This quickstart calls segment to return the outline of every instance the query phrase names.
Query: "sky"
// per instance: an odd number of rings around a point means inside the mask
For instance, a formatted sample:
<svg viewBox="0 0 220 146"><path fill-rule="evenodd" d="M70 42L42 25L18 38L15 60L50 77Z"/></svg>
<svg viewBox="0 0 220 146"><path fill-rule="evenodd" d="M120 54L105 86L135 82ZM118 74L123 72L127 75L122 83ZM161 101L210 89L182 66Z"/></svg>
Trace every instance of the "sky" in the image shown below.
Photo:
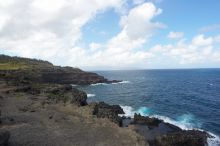
<svg viewBox="0 0 220 146"><path fill-rule="evenodd" d="M105 0L8 0L0 0L0 54L48 60L56 65L78 67L87 70L103 70L126 69L160 69L183 68L220 68L220 19L219 15L220 5L220 0Z"/></svg>

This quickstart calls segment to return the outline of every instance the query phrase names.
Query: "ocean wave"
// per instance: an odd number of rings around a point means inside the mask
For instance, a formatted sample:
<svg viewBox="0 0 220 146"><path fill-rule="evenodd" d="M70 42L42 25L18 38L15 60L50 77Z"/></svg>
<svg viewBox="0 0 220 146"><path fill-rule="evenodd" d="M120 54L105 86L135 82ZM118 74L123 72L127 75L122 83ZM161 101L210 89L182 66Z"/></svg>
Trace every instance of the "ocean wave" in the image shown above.
<svg viewBox="0 0 220 146"><path fill-rule="evenodd" d="M75 84L71 84L71 86L76 87L74 86L79 86Z"/></svg>
<svg viewBox="0 0 220 146"><path fill-rule="evenodd" d="M131 106L126 106L120 105L120 106L123 110L125 114L121 114L118 116L132 117L133 119L133 117L136 112Z"/></svg>
<svg viewBox="0 0 220 146"><path fill-rule="evenodd" d="M113 85L116 84L127 84L132 82L129 81L120 81L122 82L112 83Z"/></svg>
<svg viewBox="0 0 220 146"><path fill-rule="evenodd" d="M95 94L87 94L87 97L95 97Z"/></svg>
<svg viewBox="0 0 220 146"><path fill-rule="evenodd" d="M208 138L207 142L208 144L208 146L220 146L220 137L210 132L207 132L214 138Z"/></svg>
<svg viewBox="0 0 220 146"><path fill-rule="evenodd" d="M141 107L137 110L133 110L135 109L130 106L126 106L120 105L123 110L125 113L126 114L122 114L119 116L132 117L133 118L135 113L136 113L140 114L144 116L148 116L151 112L151 110L149 108L145 107Z"/></svg>
<svg viewBox="0 0 220 146"><path fill-rule="evenodd" d="M91 86L95 86L102 85L110 85L106 83L94 83L96 84L91 84Z"/></svg>
<svg viewBox="0 0 220 146"><path fill-rule="evenodd" d="M113 84L111 85L122 84L127 84L132 82L129 81L122 81L120 82L108 84L106 83L99 83L91 84L91 86L105 85L109 85Z"/></svg>
<svg viewBox="0 0 220 146"><path fill-rule="evenodd" d="M126 106L120 105L124 111L126 113L118 116L122 116L131 117L133 118L135 113L138 113L142 115L143 116L147 116L157 118L164 121L164 122L169 123L178 127L184 130L189 130L196 129L201 131L205 131L203 130L198 128L194 128L202 125L199 124L201 123L194 124L196 123L192 123L195 121L195 117L191 114L184 114L178 117L177 116L177 120L175 120L171 118L165 116L157 115L150 115L152 111L149 108L145 107L141 107L137 110L130 106ZM208 146L220 146L220 140L219 136L216 135L208 131L205 132L209 133L212 137L207 139Z"/></svg>

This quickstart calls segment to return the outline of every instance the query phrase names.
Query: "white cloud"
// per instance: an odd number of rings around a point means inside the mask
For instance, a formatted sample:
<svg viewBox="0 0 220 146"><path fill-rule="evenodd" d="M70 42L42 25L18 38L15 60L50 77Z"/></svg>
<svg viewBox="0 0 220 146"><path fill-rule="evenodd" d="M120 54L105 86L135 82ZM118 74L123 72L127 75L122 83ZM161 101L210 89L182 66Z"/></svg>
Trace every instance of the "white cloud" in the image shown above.
<svg viewBox="0 0 220 146"><path fill-rule="evenodd" d="M181 40L176 43L167 45L157 45L150 49L150 53L151 52L154 54L155 58L166 58L171 64L171 62L175 62L180 65L192 65L190 64L199 65L209 63L219 63L220 59L218 58L220 54L220 50L216 48L214 48L215 44L213 40L214 37L206 37L202 34L201 34L194 37L191 42L186 42L185 40Z"/></svg>
<svg viewBox="0 0 220 146"><path fill-rule="evenodd" d="M169 32L169 34L167 36L168 38L173 39L178 39L183 38L184 34L183 32L174 32L173 31Z"/></svg>
<svg viewBox="0 0 220 146"><path fill-rule="evenodd" d="M197 36L193 38L192 43L193 45L200 46L204 46L211 45L213 42L213 38L211 37L205 38L203 34L199 34L201 35L197 35Z"/></svg>
<svg viewBox="0 0 220 146"><path fill-rule="evenodd" d="M89 1L83 0L78 1L74 0L35 0L31 1L27 0L22 0L20 1L14 1L10 4L4 5L4 10L1 8L0 15L1 16L5 13L9 15L9 19L4 20L4 25L1 25L2 29L0 32L0 49L7 53L27 57L32 57L44 59L51 61L57 64L84 67L92 66L97 67L101 66L122 67L134 66L138 64L142 64L149 58L153 57L152 53L142 50L135 50L141 47L153 34L153 30L163 27L163 25L157 22L152 22L152 19L163 11L157 8L151 3L144 3L135 7L129 11L127 15L124 15L121 19L121 32L120 32L105 44L91 43L88 48L77 46L78 43L81 38L81 28L92 19L94 19L96 14L104 11L110 8L120 9L124 5L124 0L111 0L107 1L97 0L93 0Z"/></svg>
<svg viewBox="0 0 220 146"><path fill-rule="evenodd" d="M166 27L161 23L152 21L156 16L162 13L162 10L158 8L152 3L148 2L138 4L121 17L120 24L121 30L107 42L84 44L82 36L82 28L99 13L102 13L112 8L117 10L124 7L125 0L110 0L106 1L100 0L71 0L12 0L0 1L0 52L27 57L32 57L49 60L58 65L66 65L87 68L92 68L105 67L105 69L111 68L134 67L146 67L146 65L159 59L163 58L162 62L171 62L178 61L179 64L189 64L209 62L220 62L220 50L216 48L216 44L220 42L219 36L207 37L202 34L195 36L189 43L182 39L184 34L181 32L170 32L169 38L179 39L176 43L165 45L158 44L149 50L143 47L153 35L155 30Z"/></svg>
<svg viewBox="0 0 220 146"><path fill-rule="evenodd" d="M138 6L134 8L129 11L128 15L122 17L120 23L122 30L119 34L111 39L108 44L108 48L113 49L117 49L117 52L121 50L121 51L126 50L130 50L134 49L139 48L153 35L153 31L158 28L163 28L163 24L156 22L152 22L152 18L153 18L161 13L163 11L160 9L156 8L154 4L150 3L145 3L143 4Z"/></svg>
<svg viewBox="0 0 220 146"><path fill-rule="evenodd" d="M101 44L100 44L93 42L89 45L89 47L91 51L95 51L101 48Z"/></svg>

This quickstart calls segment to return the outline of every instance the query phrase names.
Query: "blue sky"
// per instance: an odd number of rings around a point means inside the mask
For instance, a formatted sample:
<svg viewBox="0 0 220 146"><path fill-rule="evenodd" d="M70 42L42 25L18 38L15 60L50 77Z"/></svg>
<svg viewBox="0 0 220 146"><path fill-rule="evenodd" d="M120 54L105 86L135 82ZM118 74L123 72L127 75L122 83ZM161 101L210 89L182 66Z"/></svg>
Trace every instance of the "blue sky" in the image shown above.
<svg viewBox="0 0 220 146"><path fill-rule="evenodd" d="M153 0L149 1L145 0L110 0L106 1L96 0L34 0L30 1L22 0L18 1L14 0L10 0L6 1L0 0L0 53L4 54L48 60L58 65L78 67L88 70L127 69L175 68L207 68L220 67L220 18L218 15L220 7L220 1L216 0Z"/></svg>

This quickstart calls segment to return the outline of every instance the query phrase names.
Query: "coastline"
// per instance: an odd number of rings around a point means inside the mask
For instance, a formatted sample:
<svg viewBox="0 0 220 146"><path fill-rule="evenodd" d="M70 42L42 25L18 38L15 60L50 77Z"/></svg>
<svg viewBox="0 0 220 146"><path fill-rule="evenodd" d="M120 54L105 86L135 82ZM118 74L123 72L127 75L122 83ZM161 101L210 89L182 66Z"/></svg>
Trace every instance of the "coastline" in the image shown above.
<svg viewBox="0 0 220 146"><path fill-rule="evenodd" d="M97 74L85 72L75 68L54 66L48 62L23 58L14 58L6 56L0 58L4 68L0 70L0 74L1 78L0 83L1 102L0 129L0 145L7 145L11 146L18 145L103 145L125 145L176 146L178 143L178 146L203 146L207 145L207 139L214 137L206 132L195 129L191 130L187 129L181 129L174 124L168 122L163 119L135 114L136 111L133 112L134 117L129 116L123 108L118 105L110 105L104 102L94 103L87 103L87 98L96 95L86 93L69 84L80 85L91 85L91 86L129 83L129 81L120 81L114 80L110 81Z"/></svg>

